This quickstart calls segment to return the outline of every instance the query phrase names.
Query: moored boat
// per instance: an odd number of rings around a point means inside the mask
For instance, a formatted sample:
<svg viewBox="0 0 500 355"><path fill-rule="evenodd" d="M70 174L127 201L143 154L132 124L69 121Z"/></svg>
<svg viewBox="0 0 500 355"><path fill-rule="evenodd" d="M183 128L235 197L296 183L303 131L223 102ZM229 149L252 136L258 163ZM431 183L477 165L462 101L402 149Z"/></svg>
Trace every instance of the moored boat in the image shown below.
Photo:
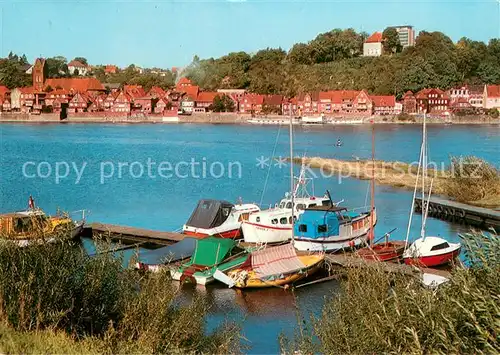
<svg viewBox="0 0 500 355"><path fill-rule="evenodd" d="M335 252L344 249L353 248L366 243L369 234L371 230L370 225L370 218L373 218L373 226L375 226L377 220L375 207L373 211L359 212L349 211L343 207L317 206L306 209L300 216L295 225L294 234L294 245L298 250L307 251L312 251Z"/></svg>
<svg viewBox="0 0 500 355"><path fill-rule="evenodd" d="M245 288L260 288L284 286L288 286L316 272L321 266L324 259L324 254L314 254L297 252L292 243L286 244L267 248L253 252L247 257L244 264L228 272L219 269L215 275L218 280L225 283L230 287Z"/></svg>
<svg viewBox="0 0 500 355"><path fill-rule="evenodd" d="M443 238L430 236L426 236L425 238L419 238L412 243L403 254L404 262L409 265L413 265L423 267L432 267L446 264L451 262L460 255L461 247L461 243L450 243Z"/></svg>
<svg viewBox="0 0 500 355"><path fill-rule="evenodd" d="M247 220L250 214L261 210L256 204L234 204L224 201L204 199L199 201L197 207L193 212L189 219L183 227L183 233L190 236L201 238L212 236L216 236L222 238L237 238L241 237L241 227L242 221Z"/></svg>
<svg viewBox="0 0 500 355"><path fill-rule="evenodd" d="M157 272L171 264L176 263L189 258L193 255L196 247L196 238L187 237L182 240L171 245L152 250L149 250L139 253L139 259L135 266L138 269L148 271Z"/></svg>
<svg viewBox="0 0 500 355"><path fill-rule="evenodd" d="M196 240L196 246L193 254L189 261L176 268L170 270L171 275L174 280L182 282L190 282L196 284L205 285L214 281L214 274L217 269L226 272L243 264L247 259L246 252L237 250L235 252L236 243L234 240L214 237L203 238Z"/></svg>
<svg viewBox="0 0 500 355"><path fill-rule="evenodd" d="M387 241L375 244L358 250L357 253L359 256L367 260L371 260L387 262L398 262L402 259L403 253L405 249L406 243L403 241Z"/></svg>
<svg viewBox="0 0 500 355"><path fill-rule="evenodd" d="M242 230L245 243L265 244L270 243L278 243L288 241L292 236L292 213L297 218L305 209L315 206L331 206L331 199L327 196L319 197L310 195L307 187L312 179L306 176L306 166L302 164L300 175L296 180L292 194L287 193L284 198L273 208L261 211L251 214L247 220L243 221L242 226ZM292 196L294 201L294 208L292 212Z"/></svg>

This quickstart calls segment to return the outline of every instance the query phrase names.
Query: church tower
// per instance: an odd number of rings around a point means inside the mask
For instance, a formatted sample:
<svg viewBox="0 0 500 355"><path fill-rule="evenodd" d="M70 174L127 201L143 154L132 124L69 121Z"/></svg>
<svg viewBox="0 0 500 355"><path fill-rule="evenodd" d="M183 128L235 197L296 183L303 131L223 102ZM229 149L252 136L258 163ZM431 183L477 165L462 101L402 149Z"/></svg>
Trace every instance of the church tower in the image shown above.
<svg viewBox="0 0 500 355"><path fill-rule="evenodd" d="M32 71L32 76L33 86L36 92L37 91L43 91L45 78L45 59L43 58L37 58L33 66Z"/></svg>

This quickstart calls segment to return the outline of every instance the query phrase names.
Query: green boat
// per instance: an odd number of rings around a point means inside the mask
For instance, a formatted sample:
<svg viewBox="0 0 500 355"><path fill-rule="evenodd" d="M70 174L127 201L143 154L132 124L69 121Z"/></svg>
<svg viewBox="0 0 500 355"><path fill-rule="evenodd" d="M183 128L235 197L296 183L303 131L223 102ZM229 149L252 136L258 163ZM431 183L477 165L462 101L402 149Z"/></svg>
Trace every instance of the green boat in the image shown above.
<svg viewBox="0 0 500 355"><path fill-rule="evenodd" d="M237 243L233 240L214 237L210 237L202 239L197 239L195 250L190 260L179 267L171 270L171 275L173 279L181 282L188 281L196 284L205 285L214 281L214 273L218 270L224 272L229 271L240 266L246 261L248 256L246 251L241 250L236 247Z"/></svg>

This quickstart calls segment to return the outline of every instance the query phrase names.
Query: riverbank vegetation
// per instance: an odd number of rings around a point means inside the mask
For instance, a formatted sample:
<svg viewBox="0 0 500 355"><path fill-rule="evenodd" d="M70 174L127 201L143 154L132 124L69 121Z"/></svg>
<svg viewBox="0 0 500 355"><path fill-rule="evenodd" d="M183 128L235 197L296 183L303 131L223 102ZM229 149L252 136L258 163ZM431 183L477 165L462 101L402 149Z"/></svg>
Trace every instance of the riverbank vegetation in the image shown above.
<svg viewBox="0 0 500 355"><path fill-rule="evenodd" d="M440 286L437 290L425 288L418 280L389 274L377 268L347 269L347 276L341 283L341 292L327 300L319 317L302 318L294 339L281 338L282 353L292 353L297 350L302 354L322 353L327 354L364 354L393 353L418 354L435 353L440 354L455 353L459 354L500 353L500 259L500 240L497 235L469 234L463 237L465 252L465 262L469 268L459 267L455 269L449 282Z"/></svg>
<svg viewBox="0 0 500 355"><path fill-rule="evenodd" d="M433 194L444 195L460 202L483 207L500 207L500 172L491 164L480 158L472 156L465 157L450 157L450 162L448 166L439 167L435 166L429 168L426 173L433 181ZM379 184L408 189L414 189L417 176L418 165L395 161L394 162L376 161L373 165L370 160L355 160L351 161L313 157L307 158L293 158L298 163L305 162L309 167L320 169L326 176L334 174L340 178L351 177L362 179L371 179L373 174L375 181ZM426 186L429 187L431 179L428 179Z"/></svg>
<svg viewBox="0 0 500 355"><path fill-rule="evenodd" d="M203 299L197 298L189 302L180 302L167 272L143 275L123 267L123 260L106 251L90 258L81 247L62 241L57 243L34 245L23 249L6 242L0 243L0 352L5 353L219 353L233 353L239 351L239 329L233 324L226 324L207 336L205 330L205 318L208 308Z"/></svg>

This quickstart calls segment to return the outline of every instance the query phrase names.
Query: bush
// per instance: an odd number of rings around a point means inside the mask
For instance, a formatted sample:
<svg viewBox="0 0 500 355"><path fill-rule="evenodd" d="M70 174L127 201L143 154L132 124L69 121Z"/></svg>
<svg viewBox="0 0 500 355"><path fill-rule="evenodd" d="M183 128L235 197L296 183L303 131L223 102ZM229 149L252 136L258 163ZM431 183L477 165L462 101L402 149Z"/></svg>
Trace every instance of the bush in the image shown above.
<svg viewBox="0 0 500 355"><path fill-rule="evenodd" d="M464 236L465 257L469 268L459 268L453 273L450 281L434 291L423 287L417 279L409 279L400 275L390 275L379 269L348 269L346 280L342 282L341 292L325 303L320 319L311 318L310 326L304 323L293 340L282 338L282 351L287 352L299 351L303 353L352 353L356 354L395 353L498 353L500 349L500 281L500 239L495 235L476 234Z"/></svg>
<svg viewBox="0 0 500 355"><path fill-rule="evenodd" d="M488 115L495 119L499 117L500 115L500 113L498 109L494 108L490 109L487 112Z"/></svg>
<svg viewBox="0 0 500 355"><path fill-rule="evenodd" d="M0 352L6 349L16 349L23 352L44 351L51 348L50 341L67 342L68 348L97 349L96 352L114 353L133 352L139 353L218 352L239 352L239 330L234 324L227 324L212 335L206 335L204 331L205 317L208 307L200 298L188 303L179 303L176 290L167 272L142 275L135 271L122 268L123 260L109 252L109 244L103 246L103 252L93 257L88 256L82 247L63 241L20 248L12 243L4 241L0 246L0 329L0 333L9 334L10 341L4 345L4 339L0 335ZM16 341L27 341L30 345L29 349L22 348ZM72 344L75 340L83 341L82 345ZM44 331L44 336L36 336Z"/></svg>

